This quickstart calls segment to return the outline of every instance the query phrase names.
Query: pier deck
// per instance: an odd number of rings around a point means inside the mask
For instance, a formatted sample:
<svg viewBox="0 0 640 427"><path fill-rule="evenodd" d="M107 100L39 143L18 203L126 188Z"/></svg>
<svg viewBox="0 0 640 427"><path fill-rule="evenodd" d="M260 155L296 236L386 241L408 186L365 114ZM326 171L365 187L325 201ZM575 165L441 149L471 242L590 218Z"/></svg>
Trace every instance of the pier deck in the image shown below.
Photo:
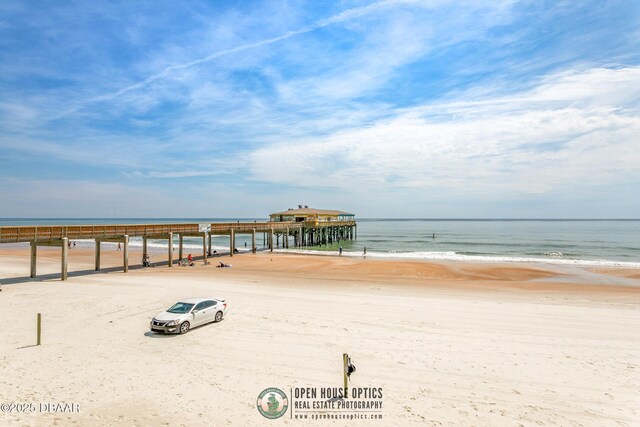
<svg viewBox="0 0 640 427"><path fill-rule="evenodd" d="M68 225L10 226L0 226L0 243L31 243L31 278L36 276L37 246L55 246L61 248L61 280L67 280L67 264L69 241L74 240L95 240L95 269L100 271L100 262L101 242L118 242L122 247L124 272L128 271L128 246L130 237L143 237L143 259L147 258L147 239L168 239L168 247L169 267L173 266L173 241L176 235L179 239L179 259L183 259L183 237L201 237L203 244L203 257L206 265L207 256L211 255L211 239L213 235L229 235L229 255L233 257L235 250L235 234L252 234L252 253L256 252L256 233L264 233L266 241L270 250L280 245L280 237L282 237L282 248L289 248L289 240L292 235L296 247L319 245L356 237L356 220L340 221L326 221L311 220L307 221L280 221L222 223L130 224Z"/></svg>

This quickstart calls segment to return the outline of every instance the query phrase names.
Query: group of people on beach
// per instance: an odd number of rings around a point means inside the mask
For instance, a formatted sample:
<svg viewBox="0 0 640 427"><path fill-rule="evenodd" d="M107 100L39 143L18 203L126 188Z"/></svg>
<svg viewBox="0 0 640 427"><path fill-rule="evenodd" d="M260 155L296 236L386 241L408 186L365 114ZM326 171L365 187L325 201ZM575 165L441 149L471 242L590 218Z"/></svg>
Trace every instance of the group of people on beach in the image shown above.
<svg viewBox="0 0 640 427"><path fill-rule="evenodd" d="M188 254L188 256L186 260L182 258L178 260L178 265L183 266L194 266L195 264L194 265L192 254Z"/></svg>

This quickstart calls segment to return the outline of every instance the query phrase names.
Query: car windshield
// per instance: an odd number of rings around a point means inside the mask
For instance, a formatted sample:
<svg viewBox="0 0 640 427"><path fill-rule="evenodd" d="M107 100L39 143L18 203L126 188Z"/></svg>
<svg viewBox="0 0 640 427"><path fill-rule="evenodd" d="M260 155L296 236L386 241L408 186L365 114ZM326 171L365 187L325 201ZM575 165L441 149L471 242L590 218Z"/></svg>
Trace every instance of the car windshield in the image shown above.
<svg viewBox="0 0 640 427"><path fill-rule="evenodd" d="M170 313L181 314L188 313L192 308L195 305L193 304L179 302L175 304L172 307L166 311Z"/></svg>

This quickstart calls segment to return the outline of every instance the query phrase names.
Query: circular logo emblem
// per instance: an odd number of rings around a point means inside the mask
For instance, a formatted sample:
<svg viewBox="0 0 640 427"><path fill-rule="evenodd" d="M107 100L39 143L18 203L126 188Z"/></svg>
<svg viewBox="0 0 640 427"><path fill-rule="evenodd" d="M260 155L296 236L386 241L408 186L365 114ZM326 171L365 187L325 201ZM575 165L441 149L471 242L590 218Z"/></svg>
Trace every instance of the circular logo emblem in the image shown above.
<svg viewBox="0 0 640 427"><path fill-rule="evenodd" d="M288 399L286 395L281 389L271 387L264 390L260 393L257 399L257 407L259 412L265 417L271 419L275 419L284 415L288 408Z"/></svg>

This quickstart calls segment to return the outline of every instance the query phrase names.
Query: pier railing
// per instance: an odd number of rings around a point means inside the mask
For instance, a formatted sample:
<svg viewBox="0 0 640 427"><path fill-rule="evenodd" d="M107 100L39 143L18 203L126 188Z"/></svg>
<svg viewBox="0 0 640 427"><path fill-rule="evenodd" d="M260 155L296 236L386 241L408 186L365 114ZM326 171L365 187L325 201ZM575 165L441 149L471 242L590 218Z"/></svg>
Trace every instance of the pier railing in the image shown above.
<svg viewBox="0 0 640 427"><path fill-rule="evenodd" d="M297 222L291 222L294 224L304 224L304 227L309 228L325 227L338 226L356 226L356 220L342 221L317 221L309 220L311 221Z"/></svg>
<svg viewBox="0 0 640 427"><path fill-rule="evenodd" d="M165 236L170 233L190 235L201 234L199 223L183 223L181 224L121 224L87 225L43 226L14 226L0 227L0 243L31 242L54 240L65 238L72 239L89 239L112 238L127 235L131 237L142 237ZM210 223L210 234L229 234L232 230L236 233L251 233L254 229L258 232L278 231L291 230L302 227L302 223L253 222L255 223Z"/></svg>

